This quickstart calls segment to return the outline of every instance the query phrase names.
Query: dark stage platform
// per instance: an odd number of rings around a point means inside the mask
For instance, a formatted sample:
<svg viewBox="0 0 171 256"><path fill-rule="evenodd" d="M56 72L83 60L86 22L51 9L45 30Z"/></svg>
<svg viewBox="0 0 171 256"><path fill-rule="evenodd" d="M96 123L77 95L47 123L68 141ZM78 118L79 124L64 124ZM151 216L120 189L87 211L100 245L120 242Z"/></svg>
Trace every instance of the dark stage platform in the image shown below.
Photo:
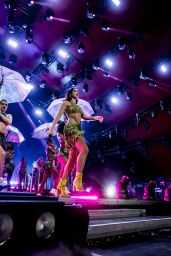
<svg viewBox="0 0 171 256"><path fill-rule="evenodd" d="M73 198L59 198L44 196L37 196L33 193L13 192L0 192L0 222L3 223L9 232L5 244L4 231L0 229L0 248L10 245L14 241L23 241L23 243L28 242L35 245L35 242L41 246L49 246L50 242L57 243L60 241L65 241L72 243L86 244L86 240L98 239L99 238L113 236L128 234L157 229L171 228L171 202L160 201L134 200L99 199L85 197ZM11 230L8 230L8 223L12 223ZM48 235L49 226L52 227L52 231ZM44 236L48 236L48 239L44 240ZM46 220L48 224L46 225Z"/></svg>

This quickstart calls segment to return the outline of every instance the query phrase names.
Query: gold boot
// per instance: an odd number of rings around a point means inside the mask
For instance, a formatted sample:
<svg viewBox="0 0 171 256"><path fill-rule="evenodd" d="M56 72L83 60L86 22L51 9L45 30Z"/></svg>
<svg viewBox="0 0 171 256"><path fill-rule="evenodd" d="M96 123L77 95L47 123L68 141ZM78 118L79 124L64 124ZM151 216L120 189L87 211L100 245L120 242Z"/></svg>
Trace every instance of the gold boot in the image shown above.
<svg viewBox="0 0 171 256"><path fill-rule="evenodd" d="M83 191L82 178L83 174L79 172L76 172L76 174L75 178L73 182L73 191L81 191L79 192Z"/></svg>
<svg viewBox="0 0 171 256"><path fill-rule="evenodd" d="M68 192L66 184L67 184L67 179L65 178L61 178L59 184L58 182L57 188L58 192L61 196L66 197L68 196Z"/></svg>

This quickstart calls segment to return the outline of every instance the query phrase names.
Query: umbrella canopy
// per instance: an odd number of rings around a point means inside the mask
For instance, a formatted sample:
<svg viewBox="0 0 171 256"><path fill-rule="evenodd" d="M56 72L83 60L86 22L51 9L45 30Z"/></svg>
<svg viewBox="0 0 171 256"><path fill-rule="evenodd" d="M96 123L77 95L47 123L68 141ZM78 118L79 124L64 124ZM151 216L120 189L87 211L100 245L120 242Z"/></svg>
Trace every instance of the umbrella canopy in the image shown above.
<svg viewBox="0 0 171 256"><path fill-rule="evenodd" d="M18 128L15 127L11 125L10 124L7 128L6 133L6 137L7 141L19 143L23 142L25 140L22 134L18 129Z"/></svg>
<svg viewBox="0 0 171 256"><path fill-rule="evenodd" d="M0 100L2 99L6 99L8 102L9 103L19 102L24 101L24 100L30 92L32 88L26 82L24 79L21 74L8 68L1 66L0 67Z"/></svg>
<svg viewBox="0 0 171 256"><path fill-rule="evenodd" d="M32 137L35 138L39 139L43 139L48 137L47 133L46 133L49 128L51 124L52 123L45 123L43 124L42 124L36 128L33 132L33 133ZM53 131L53 136L55 136L57 132L55 128ZM54 127L57 128L57 125Z"/></svg>
<svg viewBox="0 0 171 256"><path fill-rule="evenodd" d="M53 101L50 105L47 110L52 117L54 118L59 110L59 109L61 105L65 99L66 98L59 98L61 99L57 99ZM95 113L94 112L94 111L91 106L87 101L80 99L78 99L78 103L77 103L81 108L85 115L90 116Z"/></svg>

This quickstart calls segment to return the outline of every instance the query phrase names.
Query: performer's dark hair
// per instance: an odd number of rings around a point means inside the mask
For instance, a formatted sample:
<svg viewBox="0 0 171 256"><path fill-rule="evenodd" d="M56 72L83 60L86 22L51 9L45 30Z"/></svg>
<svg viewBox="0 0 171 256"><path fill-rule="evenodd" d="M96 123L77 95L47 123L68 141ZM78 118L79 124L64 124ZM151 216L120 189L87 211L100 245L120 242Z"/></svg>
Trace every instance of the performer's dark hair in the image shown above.
<svg viewBox="0 0 171 256"><path fill-rule="evenodd" d="M14 144L11 142L7 141L6 144L6 150L14 150Z"/></svg>
<svg viewBox="0 0 171 256"><path fill-rule="evenodd" d="M4 101L8 103L6 99L1 99L0 102L0 104Z"/></svg>
<svg viewBox="0 0 171 256"><path fill-rule="evenodd" d="M67 101L71 101L72 97L72 93L75 88L70 88L66 93L66 99ZM77 98L76 100L76 104L78 102Z"/></svg>

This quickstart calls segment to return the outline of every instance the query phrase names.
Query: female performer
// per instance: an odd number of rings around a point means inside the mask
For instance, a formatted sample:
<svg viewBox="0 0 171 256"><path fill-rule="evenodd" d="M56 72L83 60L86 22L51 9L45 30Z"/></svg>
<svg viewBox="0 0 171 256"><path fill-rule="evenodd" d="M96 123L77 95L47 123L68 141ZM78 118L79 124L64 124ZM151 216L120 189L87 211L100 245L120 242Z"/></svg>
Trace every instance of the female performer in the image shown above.
<svg viewBox="0 0 171 256"><path fill-rule="evenodd" d="M77 88L72 88L67 91L66 98L61 105L59 110L50 127L47 133L52 136L53 130L55 126L59 120L63 113L67 120L64 130L65 145L69 152L69 157L64 169L63 175L57 187L60 192L62 196L67 196L67 190L66 186L70 167L73 161L73 157L75 157L75 151L78 151L78 155L76 161L76 174L75 178L73 182L73 187L74 191L82 191L82 179L83 171L88 153L88 147L85 141L84 137L84 133L81 129L81 118L85 120L96 120L102 122L104 117L100 116L86 116L83 112L81 108L77 103L79 94Z"/></svg>

